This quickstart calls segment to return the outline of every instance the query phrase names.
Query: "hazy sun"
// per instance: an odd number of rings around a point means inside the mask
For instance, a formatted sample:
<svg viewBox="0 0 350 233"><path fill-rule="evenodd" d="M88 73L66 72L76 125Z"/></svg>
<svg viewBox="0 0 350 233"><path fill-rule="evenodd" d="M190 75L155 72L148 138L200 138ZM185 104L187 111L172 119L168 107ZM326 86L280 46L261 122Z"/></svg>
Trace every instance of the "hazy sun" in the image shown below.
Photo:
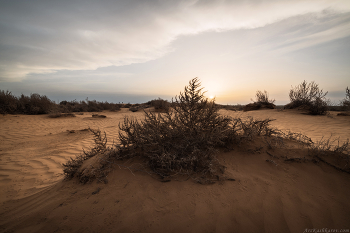
<svg viewBox="0 0 350 233"><path fill-rule="evenodd" d="M209 99L213 99L214 97L215 96L211 95L210 94Z"/></svg>

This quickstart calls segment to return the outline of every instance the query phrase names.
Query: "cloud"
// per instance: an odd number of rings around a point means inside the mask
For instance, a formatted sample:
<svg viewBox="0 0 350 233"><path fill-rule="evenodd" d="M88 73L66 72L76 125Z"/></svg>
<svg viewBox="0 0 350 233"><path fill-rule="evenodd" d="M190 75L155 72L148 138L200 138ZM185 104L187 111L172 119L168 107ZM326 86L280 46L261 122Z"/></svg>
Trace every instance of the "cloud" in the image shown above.
<svg viewBox="0 0 350 233"><path fill-rule="evenodd" d="M115 1L53 1L35 0L29 1L19 0L17 1L1 1L0 16L0 81L19 81L29 74L42 74L55 72L61 70L93 70L100 67L115 66L121 66L136 63L141 63L159 58L172 51L171 43L181 36L196 34L209 31L224 31L238 29L262 27L278 21L298 15L313 12L321 12L328 8L337 13L350 12L350 4L349 0L307 1L296 0L274 1L202 1L158 1L154 0L140 1L125 0ZM324 40L330 40L339 35L344 36L349 35L348 24L343 24L343 28L341 27L290 42L302 47L308 46L317 39L320 43ZM320 13L320 18L325 14Z"/></svg>

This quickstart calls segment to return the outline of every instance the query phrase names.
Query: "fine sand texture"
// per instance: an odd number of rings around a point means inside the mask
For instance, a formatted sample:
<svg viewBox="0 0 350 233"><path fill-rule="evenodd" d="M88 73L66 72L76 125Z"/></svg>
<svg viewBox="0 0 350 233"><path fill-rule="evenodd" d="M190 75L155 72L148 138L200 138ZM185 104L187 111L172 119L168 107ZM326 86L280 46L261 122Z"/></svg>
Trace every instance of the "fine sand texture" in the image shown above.
<svg viewBox="0 0 350 233"><path fill-rule="evenodd" d="M33 116L23 115L0 115L0 232L298 232L302 233L307 229L350 229L350 174L339 171L323 163L304 162L300 163L287 163L280 159L273 159L274 163L268 162L272 157L264 151L249 150L245 148L258 148L263 142L255 141L229 152L219 152L218 160L227 167L226 175L236 180L206 185L199 184L190 179L161 182L142 171L131 171L126 168L139 163L137 159L120 162L114 171L108 175L108 184L94 182L82 185L75 179L67 181L63 178L62 163L82 152L82 148L87 148L93 145L93 135L87 128L105 130L110 145L118 138L118 123L122 121L125 115L143 119L143 112L130 112L127 108L117 112L102 112L107 118L94 118L90 112L74 117L50 118L46 115ZM278 110L274 109L246 112L219 110L221 114L244 118L250 116L261 119L277 119L270 124L282 130L288 130L306 135L315 141L331 137L340 137L340 142L345 142L350 136L350 117L338 116L333 112L328 116L310 116L294 110ZM272 154L291 158L307 156L307 149L275 149Z"/></svg>

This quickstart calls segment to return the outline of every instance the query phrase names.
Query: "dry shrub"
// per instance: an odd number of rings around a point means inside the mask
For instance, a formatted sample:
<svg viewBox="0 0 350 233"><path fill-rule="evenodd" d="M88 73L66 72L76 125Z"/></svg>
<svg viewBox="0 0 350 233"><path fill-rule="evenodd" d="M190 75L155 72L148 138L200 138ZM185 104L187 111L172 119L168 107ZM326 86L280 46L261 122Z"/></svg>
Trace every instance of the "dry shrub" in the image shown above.
<svg viewBox="0 0 350 233"><path fill-rule="evenodd" d="M95 118L106 118L106 116L104 115L96 114L92 114L92 117Z"/></svg>
<svg viewBox="0 0 350 233"><path fill-rule="evenodd" d="M214 147L218 145L223 145L228 134L228 130L231 119L227 117L220 116L214 103L205 98L197 78L190 81L189 86L185 88L184 92L175 98L174 105L174 109L163 114L149 112L145 112L145 120L140 122L126 117L124 123L119 126L121 131L119 135L120 143L120 153L127 154L132 157L139 155L147 158L149 167L157 174L164 178L178 173L187 174L197 173L201 177L212 177L214 174L223 169L216 161L214 157L215 151Z"/></svg>
<svg viewBox="0 0 350 233"><path fill-rule="evenodd" d="M94 130L89 128L88 130L93 133L94 137L94 142L95 146L86 151L87 150L83 150L83 153L75 157L70 159L66 164L62 164L64 168L63 171L66 179L70 179L76 176L80 182L85 183L96 178L101 181L105 181L105 178L111 167L111 163L109 160L109 158L118 156L114 153L117 152L111 147L107 147L107 138L105 132L102 136L100 130ZM88 162L91 158L93 161ZM84 162L86 163L84 167Z"/></svg>
<svg viewBox="0 0 350 233"><path fill-rule="evenodd" d="M13 96L11 92L7 91L6 92L1 90L0 93L0 114L12 114L17 112L17 105L18 101L17 97Z"/></svg>
<svg viewBox="0 0 350 233"><path fill-rule="evenodd" d="M340 171L345 172L350 174L350 150L349 139L341 144L339 138L333 138L332 136L327 139L322 138L322 139L314 143L311 139L304 135L299 133L285 132L281 132L277 137L272 137L272 139L281 138L286 141L293 141L297 143L298 153L294 153L294 155L301 154L301 157L294 157L280 156L286 162L312 162L317 164L320 163L324 163ZM306 149L307 150L306 154L301 151ZM268 152L266 153L274 157L271 153ZM306 155L306 157L302 155ZM266 143L269 144L269 142ZM295 146L292 147L295 148Z"/></svg>
<svg viewBox="0 0 350 233"><path fill-rule="evenodd" d="M140 109L139 106L131 106L129 109L129 111L136 112Z"/></svg>
<svg viewBox="0 0 350 233"><path fill-rule="evenodd" d="M350 111L350 90L347 86L346 91L346 97L342 100L340 104L342 108L342 110L349 111Z"/></svg>
<svg viewBox="0 0 350 233"><path fill-rule="evenodd" d="M47 114L53 110L56 106L54 102L50 100L46 95L40 95L36 93L32 94L29 96L22 95L18 97L13 96L11 92L7 91L0 91L0 114L13 114L17 113L22 114L28 114L32 115L37 114Z"/></svg>
<svg viewBox="0 0 350 233"><path fill-rule="evenodd" d="M323 92L315 82L308 83L304 80L301 84L291 89L289 95L291 102L284 107L287 109L302 108L306 110L313 115L323 115L327 113L328 108L327 106L329 101L325 97L328 92Z"/></svg>
<svg viewBox="0 0 350 233"><path fill-rule="evenodd" d="M269 104L274 104L275 100L276 99L269 99L268 91L264 90L264 92L263 92L259 90L256 93L256 100L255 102L268 105Z"/></svg>
<svg viewBox="0 0 350 233"><path fill-rule="evenodd" d="M170 105L171 104L167 101L160 98L152 100L148 102L147 103L147 104L155 108L156 111L166 112L169 111Z"/></svg>
<svg viewBox="0 0 350 233"><path fill-rule="evenodd" d="M267 91L265 89L264 92L258 90L256 93L256 101L252 100L254 102L249 104L248 104L243 107L243 111L247 111L263 109L274 109L275 107L274 102L276 101L273 99L269 99L269 96Z"/></svg>
<svg viewBox="0 0 350 233"><path fill-rule="evenodd" d="M54 108L55 110L55 103L48 98L47 96L43 95L42 96L36 93L26 96L22 94L20 98L19 97L18 110L19 112L25 114L33 115L38 114L46 114L50 113Z"/></svg>
<svg viewBox="0 0 350 233"><path fill-rule="evenodd" d="M124 108L128 108L132 107L132 104L130 103L126 103L128 104L122 104L123 109Z"/></svg>
<svg viewBox="0 0 350 233"><path fill-rule="evenodd" d="M350 163L349 165L350 157L350 153L349 138L346 142L342 143L339 142L339 138L335 139L331 137L327 139L322 138L320 141L309 145L309 154L314 157L318 160L327 164L343 172L350 173Z"/></svg>
<svg viewBox="0 0 350 233"><path fill-rule="evenodd" d="M106 101L105 102L101 102L94 100L90 101L88 98L84 101L79 101L75 100L71 101L61 101L59 105L59 111L62 112L100 112L104 110L116 111L120 111L121 104L110 103Z"/></svg>
<svg viewBox="0 0 350 233"><path fill-rule="evenodd" d="M255 103L251 103L246 105L243 107L243 111L249 111L263 109L275 109L275 105L270 103L269 104L265 104L256 102Z"/></svg>
<svg viewBox="0 0 350 233"><path fill-rule="evenodd" d="M53 118L69 117L76 117L75 114L71 113L50 113L48 116L48 117Z"/></svg>

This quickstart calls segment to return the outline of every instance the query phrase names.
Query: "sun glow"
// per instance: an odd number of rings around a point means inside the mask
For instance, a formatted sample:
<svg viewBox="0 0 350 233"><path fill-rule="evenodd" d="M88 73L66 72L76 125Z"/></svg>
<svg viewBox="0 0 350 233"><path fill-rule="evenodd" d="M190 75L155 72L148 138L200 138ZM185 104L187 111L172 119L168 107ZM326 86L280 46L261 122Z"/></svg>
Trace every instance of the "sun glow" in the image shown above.
<svg viewBox="0 0 350 233"><path fill-rule="evenodd" d="M211 95L210 94L209 99L213 99L214 97L215 96Z"/></svg>

